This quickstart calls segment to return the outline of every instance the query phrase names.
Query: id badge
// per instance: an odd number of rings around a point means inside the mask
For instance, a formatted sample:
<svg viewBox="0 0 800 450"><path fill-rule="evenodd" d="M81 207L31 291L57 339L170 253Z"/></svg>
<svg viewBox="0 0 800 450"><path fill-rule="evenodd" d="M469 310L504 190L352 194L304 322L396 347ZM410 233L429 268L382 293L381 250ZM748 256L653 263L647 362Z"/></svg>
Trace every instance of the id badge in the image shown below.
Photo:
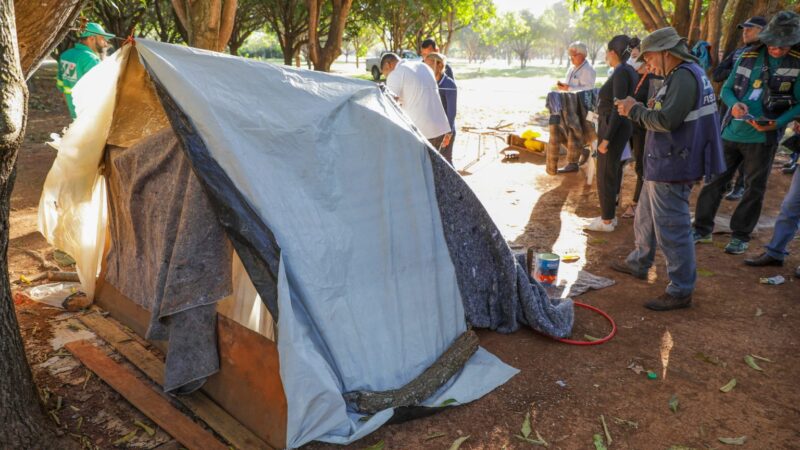
<svg viewBox="0 0 800 450"><path fill-rule="evenodd" d="M763 90L763 89L758 88L760 89L753 89L749 97L749 100L754 101L758 101L761 97Z"/></svg>

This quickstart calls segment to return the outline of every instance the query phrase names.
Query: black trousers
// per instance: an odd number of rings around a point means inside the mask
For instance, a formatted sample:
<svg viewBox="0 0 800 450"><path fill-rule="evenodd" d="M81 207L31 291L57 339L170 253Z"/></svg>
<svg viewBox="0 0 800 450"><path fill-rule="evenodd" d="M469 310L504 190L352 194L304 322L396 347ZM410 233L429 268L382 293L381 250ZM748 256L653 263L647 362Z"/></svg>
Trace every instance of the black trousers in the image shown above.
<svg viewBox="0 0 800 450"><path fill-rule="evenodd" d="M445 146L440 149L440 153L451 166L453 165L452 159L453 151L453 147L455 140L456 135L454 131L447 146Z"/></svg>
<svg viewBox="0 0 800 450"><path fill-rule="evenodd" d="M750 235L758 222L762 207L768 179L777 147L775 144L755 144L739 143L723 140L724 153L727 170L708 183L704 185L699 195L696 207L694 227L697 232L703 235L707 235L713 231L715 217L721 201L727 190L728 185L740 166L745 174L745 192L737 206L731 219L732 237L746 242L750 241Z"/></svg>
<svg viewBox="0 0 800 450"><path fill-rule="evenodd" d="M638 204L643 184L644 162L645 164L644 151L646 134L646 130L635 126L631 138L631 149L635 164L635 171L637 179L632 201Z"/></svg>
<svg viewBox="0 0 800 450"><path fill-rule="evenodd" d="M625 146L629 141L631 133L631 127L628 123L627 126L621 126L619 131L613 139L609 142L608 151L604 154L598 152L597 169L597 181L598 193L602 219L606 220L610 220L615 217L616 209L616 201L621 181L621 170L622 164L620 160Z"/></svg>

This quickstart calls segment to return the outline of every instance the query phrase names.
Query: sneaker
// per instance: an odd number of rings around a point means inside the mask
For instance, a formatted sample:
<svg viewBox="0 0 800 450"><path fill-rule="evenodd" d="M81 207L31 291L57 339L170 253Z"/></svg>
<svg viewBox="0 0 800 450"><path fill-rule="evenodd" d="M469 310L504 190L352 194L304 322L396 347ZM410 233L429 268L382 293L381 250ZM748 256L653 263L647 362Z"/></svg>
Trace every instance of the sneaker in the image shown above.
<svg viewBox="0 0 800 450"><path fill-rule="evenodd" d="M625 273L642 280L647 280L647 273L639 273L635 272L630 268L626 262L612 261L610 268L618 272Z"/></svg>
<svg viewBox="0 0 800 450"><path fill-rule="evenodd" d="M712 234L710 233L706 235L703 235L694 230L693 229L692 234L693 242L696 244L709 244L713 242Z"/></svg>
<svg viewBox="0 0 800 450"><path fill-rule="evenodd" d="M612 223L605 223L601 217L597 217L584 227L584 230L591 231L608 232L612 232L615 230L616 222L615 224L616 219L612 220Z"/></svg>
<svg viewBox="0 0 800 450"><path fill-rule="evenodd" d="M733 238L726 246L724 250L726 253L736 255L743 254L747 250L749 246L748 242L743 241L735 238Z"/></svg>
<svg viewBox="0 0 800 450"><path fill-rule="evenodd" d="M762 254L755 258L749 258L744 260L744 264L750 266L758 267L769 266L783 266L783 260L774 258L766 253L762 253Z"/></svg>
<svg viewBox="0 0 800 450"><path fill-rule="evenodd" d="M658 297L645 303L646 308L656 311L665 311L691 307L692 296L690 295L683 297L676 297L666 293L665 293Z"/></svg>
<svg viewBox="0 0 800 450"><path fill-rule="evenodd" d="M744 187L734 187L725 197L726 200L731 201L736 201L740 200L743 196L744 192Z"/></svg>

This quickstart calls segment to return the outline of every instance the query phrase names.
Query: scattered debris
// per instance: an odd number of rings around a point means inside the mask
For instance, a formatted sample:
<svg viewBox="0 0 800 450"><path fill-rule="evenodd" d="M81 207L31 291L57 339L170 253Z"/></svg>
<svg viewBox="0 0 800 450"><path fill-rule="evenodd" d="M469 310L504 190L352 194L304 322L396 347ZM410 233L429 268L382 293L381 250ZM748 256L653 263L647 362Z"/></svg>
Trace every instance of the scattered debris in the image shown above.
<svg viewBox="0 0 800 450"><path fill-rule="evenodd" d="M670 410L674 413L678 413L677 412L679 405L679 401L677 397L677 394L673 394L669 401L669 406Z"/></svg>
<svg viewBox="0 0 800 450"><path fill-rule="evenodd" d="M761 308L757 308L756 310L755 317L759 317L763 315L763 310L762 312Z"/></svg>
<svg viewBox="0 0 800 450"><path fill-rule="evenodd" d="M459 438L454 441L451 445L449 449L450 450L458 450L463 443L470 438L470 434Z"/></svg>
<svg viewBox="0 0 800 450"><path fill-rule="evenodd" d="M135 420L133 424L141 428L147 435L151 437L155 435L155 430L142 422L138 420Z"/></svg>
<svg viewBox="0 0 800 450"><path fill-rule="evenodd" d="M737 384L737 380L733 377L728 383L720 388L720 391L726 393L730 392L736 385Z"/></svg>
<svg viewBox="0 0 800 450"><path fill-rule="evenodd" d="M600 415L601 424L602 424L606 439L607 444L610 446L613 442L612 438L608 429L605 419L604 420L604 415Z"/></svg>
<svg viewBox="0 0 800 450"><path fill-rule="evenodd" d="M440 407L444 407L452 404L457 403L457 400L452 398L450 398L445 400L438 406Z"/></svg>
<svg viewBox="0 0 800 450"><path fill-rule="evenodd" d="M645 371L645 369L640 365L633 362L632 362L626 367L636 373L638 375Z"/></svg>
<svg viewBox="0 0 800 450"><path fill-rule="evenodd" d="M744 358L745 363L751 368L758 371L763 372L763 369L758 366L754 359L751 355L746 355Z"/></svg>
<svg viewBox="0 0 800 450"><path fill-rule="evenodd" d="M532 432L530 420L530 413L528 412L525 416L521 429L521 433L523 437L528 438Z"/></svg>
<svg viewBox="0 0 800 450"><path fill-rule="evenodd" d="M715 275L716 274L712 271L707 269L702 268L698 268L696 272L699 277L711 277Z"/></svg>
<svg viewBox="0 0 800 450"><path fill-rule="evenodd" d="M580 260L580 256L576 254L567 254L562 256L561 261L561 262L566 263L572 263L576 262Z"/></svg>
<svg viewBox="0 0 800 450"><path fill-rule="evenodd" d="M656 380L658 377L657 373L656 373L653 371L648 371L647 374L648 379L652 380Z"/></svg>
<svg viewBox="0 0 800 450"><path fill-rule="evenodd" d="M556 383L558 385L563 388L565 388L567 387L567 383L565 381L561 380L557 380Z"/></svg>
<svg viewBox="0 0 800 450"><path fill-rule="evenodd" d="M114 441L112 445L117 446L130 442L136 435L138 431L134 429L134 430L127 434Z"/></svg>
<svg viewBox="0 0 800 450"><path fill-rule="evenodd" d="M587 341L591 342L595 342L600 340L602 338L599 338L586 334L585 333L584 337Z"/></svg>
<svg viewBox="0 0 800 450"><path fill-rule="evenodd" d="M767 358L763 357L753 354L749 355L751 356L755 359L757 359L765 362L772 363L773 361Z"/></svg>
<svg viewBox="0 0 800 450"><path fill-rule="evenodd" d="M428 441L440 438L446 436L446 433L440 432L435 432L423 438L423 441Z"/></svg>
<svg viewBox="0 0 800 450"><path fill-rule="evenodd" d="M727 363L715 356L707 355L702 352L697 352L695 355L695 359L723 367L723 368L727 366Z"/></svg>
<svg viewBox="0 0 800 450"><path fill-rule="evenodd" d="M786 280L783 276L779 275L767 278L760 278L759 280L760 284L771 285L779 285L784 284Z"/></svg>
<svg viewBox="0 0 800 450"><path fill-rule="evenodd" d="M71 266L76 264L75 259L68 254L60 250L56 249L53 253L53 259L61 266Z"/></svg>
<svg viewBox="0 0 800 450"><path fill-rule="evenodd" d="M744 445L746 441L747 437L745 436L735 438L731 438L719 437L718 440L723 443L729 445Z"/></svg>
<svg viewBox="0 0 800 450"><path fill-rule="evenodd" d="M619 425L624 425L633 429L638 430L638 422L631 421L616 417L613 417L614 422Z"/></svg>
<svg viewBox="0 0 800 450"><path fill-rule="evenodd" d="M382 440L373 445L365 448L364 450L383 450L385 445L384 441Z"/></svg>

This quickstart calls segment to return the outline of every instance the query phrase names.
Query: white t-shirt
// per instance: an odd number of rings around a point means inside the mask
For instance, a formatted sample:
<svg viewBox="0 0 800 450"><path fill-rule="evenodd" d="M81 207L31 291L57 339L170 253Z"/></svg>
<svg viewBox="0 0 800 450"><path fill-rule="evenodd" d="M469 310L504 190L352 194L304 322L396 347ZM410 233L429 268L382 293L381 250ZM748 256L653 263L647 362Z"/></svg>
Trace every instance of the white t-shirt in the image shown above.
<svg viewBox="0 0 800 450"><path fill-rule="evenodd" d="M426 64L416 61L401 61L387 77L386 86L393 94L397 96L401 107L424 136L428 139L435 138L450 132L450 126L439 95L438 86L432 71Z"/></svg>
<svg viewBox="0 0 800 450"><path fill-rule="evenodd" d="M569 67L566 78L566 83L569 87L569 91L579 91L592 89L595 87L596 75L595 69L591 65L588 60L585 60L580 66L576 67L572 65Z"/></svg>

